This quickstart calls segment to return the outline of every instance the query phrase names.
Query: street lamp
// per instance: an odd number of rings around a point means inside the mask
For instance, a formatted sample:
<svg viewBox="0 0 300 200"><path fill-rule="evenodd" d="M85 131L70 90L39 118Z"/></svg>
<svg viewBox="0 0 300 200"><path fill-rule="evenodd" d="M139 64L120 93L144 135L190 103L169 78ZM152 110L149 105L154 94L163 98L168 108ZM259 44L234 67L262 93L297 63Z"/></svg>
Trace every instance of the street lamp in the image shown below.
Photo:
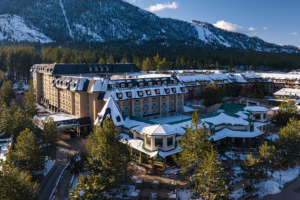
<svg viewBox="0 0 300 200"><path fill-rule="evenodd" d="M279 189L281 189L281 175L280 173L280 178Z"/></svg>
<svg viewBox="0 0 300 200"><path fill-rule="evenodd" d="M244 184L242 184L243 188L243 200L245 200L244 189L245 191Z"/></svg>

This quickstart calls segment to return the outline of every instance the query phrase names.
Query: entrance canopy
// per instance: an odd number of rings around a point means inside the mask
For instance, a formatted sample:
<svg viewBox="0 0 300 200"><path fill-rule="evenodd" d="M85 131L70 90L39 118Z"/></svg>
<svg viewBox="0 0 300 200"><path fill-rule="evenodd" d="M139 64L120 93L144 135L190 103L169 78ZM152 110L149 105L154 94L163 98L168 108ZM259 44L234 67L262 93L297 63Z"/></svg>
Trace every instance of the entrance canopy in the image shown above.
<svg viewBox="0 0 300 200"><path fill-rule="evenodd" d="M48 117L52 117L56 125L57 129L66 129L76 127L85 126L83 125L88 125L91 123L90 118L90 117L79 118L73 115L64 113L55 113L57 114L39 116L35 116L34 119L34 123L42 129L44 128L44 124L43 123L47 116Z"/></svg>

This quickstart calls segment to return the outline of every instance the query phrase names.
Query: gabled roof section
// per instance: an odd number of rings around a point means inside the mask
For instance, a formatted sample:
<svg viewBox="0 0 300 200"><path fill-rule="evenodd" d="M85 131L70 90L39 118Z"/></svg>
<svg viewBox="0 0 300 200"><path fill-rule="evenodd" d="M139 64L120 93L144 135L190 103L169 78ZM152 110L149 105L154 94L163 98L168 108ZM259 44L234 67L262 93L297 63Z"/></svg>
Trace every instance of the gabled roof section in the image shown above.
<svg viewBox="0 0 300 200"><path fill-rule="evenodd" d="M240 111L244 111L245 106L241 105L231 104L225 103L224 102L220 108L221 109L225 111L225 112L236 113Z"/></svg>
<svg viewBox="0 0 300 200"><path fill-rule="evenodd" d="M217 114L213 114L205 116L204 116L201 118L203 122L211 123L215 125L216 126L224 124L233 125L242 125L244 126L249 124L249 121L245 120L234 114L224 113L215 113Z"/></svg>
<svg viewBox="0 0 300 200"><path fill-rule="evenodd" d="M114 101L112 97L110 97L99 114L97 120L95 121L95 125L96 124L100 122L102 126L102 124L105 118L107 117L111 118L117 127L120 126L124 126L125 123L123 117L122 118L122 113L120 109L117 105L115 101Z"/></svg>

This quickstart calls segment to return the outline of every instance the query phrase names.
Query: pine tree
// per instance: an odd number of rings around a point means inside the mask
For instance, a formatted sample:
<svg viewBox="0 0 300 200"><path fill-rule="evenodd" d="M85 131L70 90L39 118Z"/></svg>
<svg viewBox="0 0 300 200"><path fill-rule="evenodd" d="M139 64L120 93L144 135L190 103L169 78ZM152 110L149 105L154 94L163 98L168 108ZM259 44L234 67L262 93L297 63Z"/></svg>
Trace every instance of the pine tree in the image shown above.
<svg viewBox="0 0 300 200"><path fill-rule="evenodd" d="M15 149L10 151L12 151L7 158L8 159L13 162L16 166L23 170L29 171L33 176L35 173L44 169L45 157L44 159L43 153L40 149L41 145L41 142L37 141L35 136L29 129L25 129L27 130L22 131L18 137L17 139L17 143L15 145Z"/></svg>
<svg viewBox="0 0 300 200"><path fill-rule="evenodd" d="M159 67L159 65L161 62L161 60L159 54L157 53L158 54L154 57L153 58L156 69L157 68ZM157 69L157 70L158 71L160 70Z"/></svg>
<svg viewBox="0 0 300 200"><path fill-rule="evenodd" d="M151 67L151 62L148 56L145 61L144 59L142 66L142 70L146 72L146 73L150 73L148 72L150 71L152 66Z"/></svg>
<svg viewBox="0 0 300 200"><path fill-rule="evenodd" d="M199 185L195 188L199 191L201 199L211 200L218 199L228 199L229 195L233 192L233 188L229 186L230 180L229 176L227 174L224 170L224 167L222 166L222 162L218 160L218 156L216 151L215 150L214 151L212 145L211 148L205 155L203 159L203 161L200 165L200 170L196 173L195 171L195 180L198 184Z"/></svg>
<svg viewBox="0 0 300 200"><path fill-rule="evenodd" d="M245 179L250 179L250 186L252 189L253 182L254 180L256 184L257 183L264 177L264 172L262 168L261 170L260 163L260 159L253 157L252 153L246 157L247 158L243 160L243 164L241 166L242 174L241 172L240 176Z"/></svg>
<svg viewBox="0 0 300 200"><path fill-rule="evenodd" d="M180 63L181 67L181 69L184 69L186 67L186 63L185 62L184 57L181 57Z"/></svg>
<svg viewBox="0 0 300 200"><path fill-rule="evenodd" d="M117 132L115 125L112 119L106 118L104 121L103 126L95 126L94 131L89 137L87 143L87 149L90 155L88 159L89 164L90 164L92 169L96 172L101 172L102 176L105 180L105 184L100 187L105 186L108 190L118 183L118 180L122 180L124 177L123 173L126 167L124 166L129 164L126 156L128 156L129 150L128 148L124 148L123 144L120 141L120 137Z"/></svg>
<svg viewBox="0 0 300 200"><path fill-rule="evenodd" d="M56 126L52 117L46 117L46 118L43 123L44 123L44 132L43 136L44 136L43 142L46 147L45 150L47 156L52 156L56 154L56 152L58 145L59 138L57 128L56 130Z"/></svg>
<svg viewBox="0 0 300 200"><path fill-rule="evenodd" d="M26 112L23 110L19 109L11 118L11 123L10 132L12 137L15 142L18 136L19 136L20 132L28 128L36 134L38 130L37 130L35 125L33 123L32 118L27 116Z"/></svg>
<svg viewBox="0 0 300 200"><path fill-rule="evenodd" d="M38 114L38 109L36 105L36 101L35 90L33 84L33 80L30 80L29 86L28 88L28 92L26 93L22 103L23 103L24 110L25 110L28 116L32 118L33 117Z"/></svg>
<svg viewBox="0 0 300 200"><path fill-rule="evenodd" d="M261 170L265 170L265 177L268 178L268 171L269 171L273 174L274 171L277 164L277 157L276 159L277 153L274 145L268 145L266 141L259 149L259 153L260 165L261 165L263 169Z"/></svg>
<svg viewBox="0 0 300 200"><path fill-rule="evenodd" d="M126 57L123 57L121 61L121 63L125 64L126 62Z"/></svg>
<svg viewBox="0 0 300 200"><path fill-rule="evenodd" d="M33 200L38 199L39 188L38 184L31 181L32 178L30 174L26 171L20 171L19 168L15 167L10 163L1 161L0 166L1 166L0 177L0 185L1 183L0 192L0 199L11 200L19 200L28 199Z"/></svg>
<svg viewBox="0 0 300 200"><path fill-rule="evenodd" d="M0 121L3 123L0 123L0 133L1 135L4 134L4 136L10 136L11 134L11 125L12 116L9 111L9 109L6 104L7 103L0 102Z"/></svg>
<svg viewBox="0 0 300 200"><path fill-rule="evenodd" d="M216 62L216 67L217 71L219 67L219 63L217 62Z"/></svg>
<svg viewBox="0 0 300 200"><path fill-rule="evenodd" d="M105 64L105 60L101 57L99 60L98 64Z"/></svg>
<svg viewBox="0 0 300 200"><path fill-rule="evenodd" d="M239 96L239 92L238 87L236 82L234 81L231 85L231 91L232 97L238 97Z"/></svg>
<svg viewBox="0 0 300 200"><path fill-rule="evenodd" d="M102 200L106 198L102 195L107 191L105 185L107 185L106 179L100 174L98 173L94 173L92 170L92 173L87 175L86 177L81 176L79 177L77 186L73 192L69 190L69 194L70 200L83 200L81 199L90 200Z"/></svg>
<svg viewBox="0 0 300 200"><path fill-rule="evenodd" d="M114 59L112 53L109 58L106 62L108 64L114 64Z"/></svg>
<svg viewBox="0 0 300 200"><path fill-rule="evenodd" d="M7 105L9 106L11 101L14 97L15 93L13 89L12 90L12 85L11 81L4 81L0 90L0 101L3 101Z"/></svg>
<svg viewBox="0 0 300 200"><path fill-rule="evenodd" d="M19 91L23 89L23 82L20 80L18 83L17 88Z"/></svg>
<svg viewBox="0 0 300 200"><path fill-rule="evenodd" d="M212 141L208 139L210 138L210 134L206 133L206 129L203 123L202 125L201 119L199 116L199 110L197 109L192 116L192 120L190 126L187 126L186 135L186 137L182 137L180 143L178 143L178 146L181 150L178 157L172 156L175 161L177 165L182 166L182 168L181 172L184 173L188 172L189 170L193 168L195 169L195 173L199 173L199 163L204 157L207 152L210 148ZM194 163L196 164L191 164Z"/></svg>
<svg viewBox="0 0 300 200"><path fill-rule="evenodd" d="M218 103L221 103L222 101L222 94L218 88L216 83L214 81L213 84L208 84L204 90L203 94L203 98L204 100L203 104L208 107Z"/></svg>
<svg viewBox="0 0 300 200"><path fill-rule="evenodd" d="M166 60L166 58L162 58L164 59L159 63L157 67L157 71L164 71L168 69L169 69L169 64Z"/></svg>
<svg viewBox="0 0 300 200"><path fill-rule="evenodd" d="M284 127L280 129L280 132L278 133L279 137L280 138L275 141L275 145L277 152L278 150L278 158L280 163L282 164L293 165L296 159L299 158L299 153L300 149L299 144L300 146L300 134L299 136L300 128L300 121L297 120L293 118L291 118L289 123Z"/></svg>
<svg viewBox="0 0 300 200"><path fill-rule="evenodd" d="M298 109L295 103L296 102L287 102L283 101L279 106L279 109L277 111L276 116L275 114L276 125L281 126L286 126L290 119L293 118L297 118L298 114Z"/></svg>

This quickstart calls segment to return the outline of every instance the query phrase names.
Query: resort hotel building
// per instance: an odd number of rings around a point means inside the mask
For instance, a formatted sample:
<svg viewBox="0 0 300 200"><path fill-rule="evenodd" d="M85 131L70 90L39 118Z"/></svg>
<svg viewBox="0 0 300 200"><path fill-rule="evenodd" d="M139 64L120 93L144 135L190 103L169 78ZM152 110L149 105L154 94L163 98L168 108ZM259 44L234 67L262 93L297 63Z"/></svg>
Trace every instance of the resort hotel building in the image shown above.
<svg viewBox="0 0 300 200"><path fill-rule="evenodd" d="M172 160L172 156L180 152L178 145L182 137L186 137L186 126L191 124L191 116L193 109L184 106L184 102L189 92L184 81L173 74L149 74L141 73L135 64L75 64L53 64L47 65L41 64L32 66L34 86L36 90L36 100L43 105L53 118L59 130L75 128L82 134L88 134L94 125L102 125L105 118L111 118L114 122L118 132L122 137L121 141L131 147L131 151L140 162L154 164L159 161L164 169L168 162ZM269 125L267 118L267 109L260 106L244 106L220 103L216 112L206 115L200 116L205 127L205 132L210 133L217 149L228 148L251 148L256 149L262 142L263 135L268 133ZM43 129L43 121L47 116L38 115L34 117L35 123ZM230 79L225 82L230 83Z"/></svg>

